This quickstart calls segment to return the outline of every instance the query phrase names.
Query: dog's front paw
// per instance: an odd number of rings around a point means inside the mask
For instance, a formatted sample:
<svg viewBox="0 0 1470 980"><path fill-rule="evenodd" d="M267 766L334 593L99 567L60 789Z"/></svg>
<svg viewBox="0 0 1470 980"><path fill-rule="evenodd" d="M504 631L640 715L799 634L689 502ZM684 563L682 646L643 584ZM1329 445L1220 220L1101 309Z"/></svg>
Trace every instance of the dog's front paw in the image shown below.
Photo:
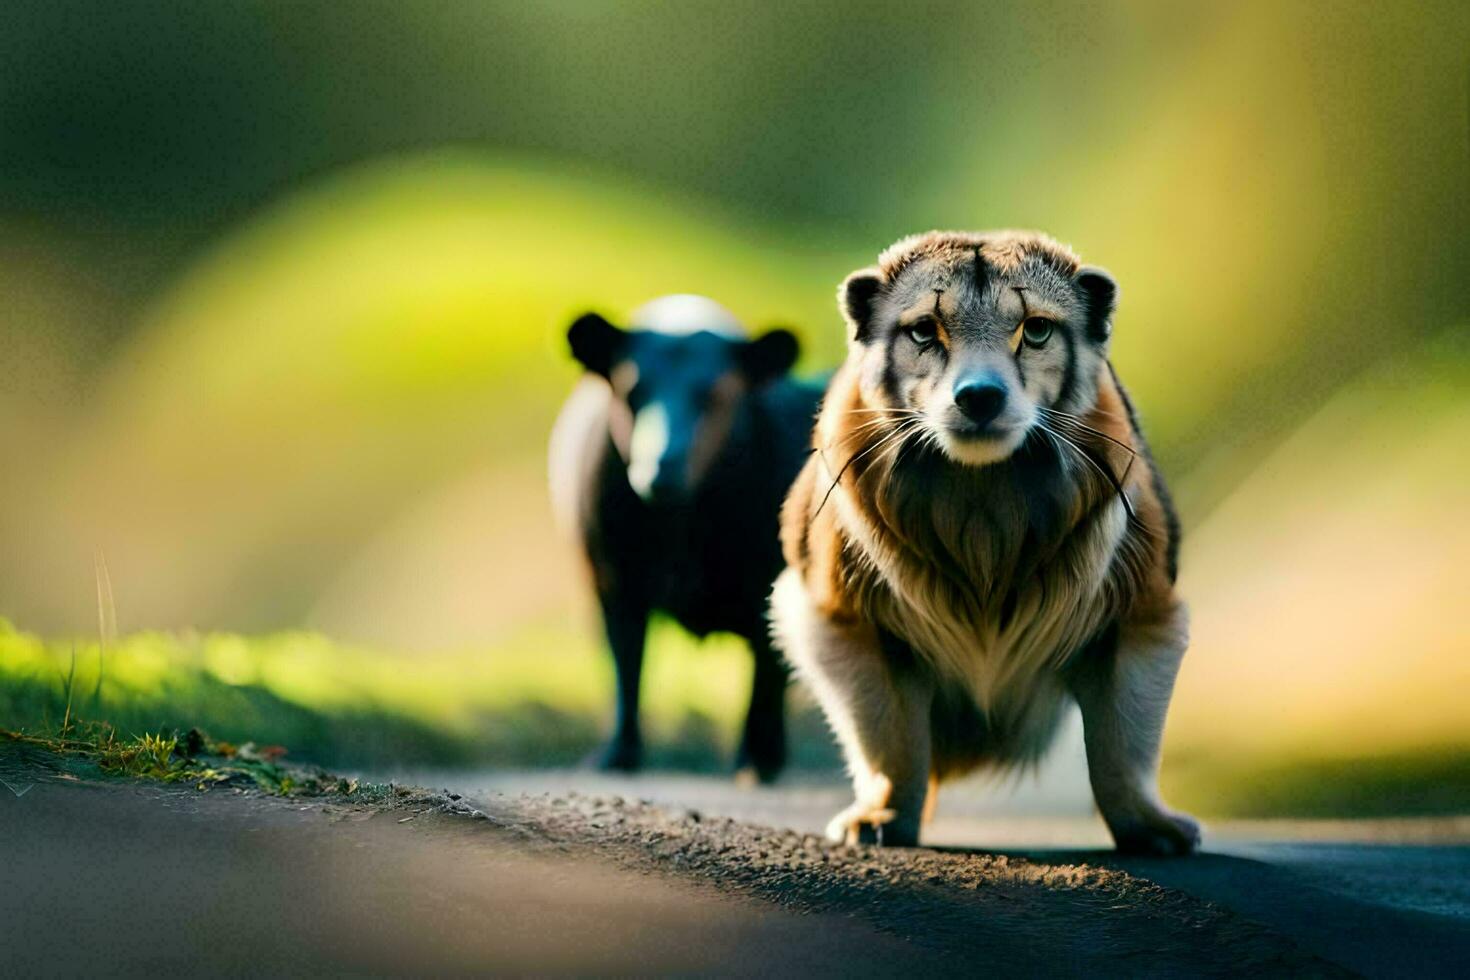
<svg viewBox="0 0 1470 980"><path fill-rule="evenodd" d="M893 822L897 813L887 805L892 792L892 784L886 776L876 775L869 779L858 789L857 797L853 803L833 817L826 827L826 837L833 842L849 844L864 843L899 843L885 840L884 828Z"/></svg>
<svg viewBox="0 0 1470 980"><path fill-rule="evenodd" d="M1119 821L1111 827L1118 851L1123 853L1165 857L1186 856L1195 852L1201 843L1200 825L1192 817L1160 808L1133 818Z"/></svg>
<svg viewBox="0 0 1470 980"><path fill-rule="evenodd" d="M895 811L885 808L874 808L855 802L832 818L826 828L826 837L833 842L849 844L866 843L883 843L883 827L892 822L896 815Z"/></svg>

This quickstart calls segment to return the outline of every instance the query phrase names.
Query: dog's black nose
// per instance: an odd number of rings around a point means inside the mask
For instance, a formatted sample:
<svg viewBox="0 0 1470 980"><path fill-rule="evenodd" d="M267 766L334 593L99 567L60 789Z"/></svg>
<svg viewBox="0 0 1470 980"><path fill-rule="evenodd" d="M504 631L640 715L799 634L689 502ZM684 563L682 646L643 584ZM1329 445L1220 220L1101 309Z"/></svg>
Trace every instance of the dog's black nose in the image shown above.
<svg viewBox="0 0 1470 980"><path fill-rule="evenodd" d="M989 425L1002 411L1005 405L1007 393L1003 386L991 380L973 380L960 383L954 391L954 401L964 415L972 422L981 427Z"/></svg>

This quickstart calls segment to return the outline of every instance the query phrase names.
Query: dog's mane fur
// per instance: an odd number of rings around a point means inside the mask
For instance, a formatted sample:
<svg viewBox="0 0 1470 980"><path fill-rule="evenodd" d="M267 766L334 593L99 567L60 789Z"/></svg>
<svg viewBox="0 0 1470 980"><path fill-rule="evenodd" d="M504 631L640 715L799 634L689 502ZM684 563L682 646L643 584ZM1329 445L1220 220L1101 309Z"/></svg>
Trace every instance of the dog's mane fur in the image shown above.
<svg viewBox="0 0 1470 980"><path fill-rule="evenodd" d="M1105 360L1097 380L1098 398L1080 420L1101 435L1071 436L1091 461L1066 453L1037 430L1009 459L979 468L959 465L921 439L884 447L885 427L865 423L872 418L851 363L833 377L814 436L814 454L789 495L783 515L783 544L788 564L800 574L815 607L834 621L873 623L981 710L999 755L978 760L936 742L936 772L960 772L984 761L1028 763L1045 748L1056 720L1058 699L1032 696L1080 649L1124 618L1139 619L1170 606L1177 524L1123 389ZM1075 254L1040 234L932 232L902 240L881 255L877 271L889 283L920 259L973 260L976 251L998 270L1037 260L1073 276L1080 264Z"/></svg>

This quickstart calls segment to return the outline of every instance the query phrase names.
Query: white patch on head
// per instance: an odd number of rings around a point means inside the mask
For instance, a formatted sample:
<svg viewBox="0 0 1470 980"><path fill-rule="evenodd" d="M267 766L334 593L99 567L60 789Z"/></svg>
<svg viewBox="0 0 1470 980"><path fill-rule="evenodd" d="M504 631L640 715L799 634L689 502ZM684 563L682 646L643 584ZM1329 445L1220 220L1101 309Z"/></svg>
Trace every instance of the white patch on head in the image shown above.
<svg viewBox="0 0 1470 980"><path fill-rule="evenodd" d="M671 335L685 335L703 330L733 339L746 339L749 333L741 322L727 309L709 298L691 294L674 294L652 300L635 310L629 317L629 328L646 330Z"/></svg>
<svg viewBox="0 0 1470 980"><path fill-rule="evenodd" d="M668 445L669 437L669 420L667 411L661 403L653 402L638 411L635 416L630 440L627 472L630 485L640 497L647 499L650 495L653 483L658 471L660 460Z"/></svg>

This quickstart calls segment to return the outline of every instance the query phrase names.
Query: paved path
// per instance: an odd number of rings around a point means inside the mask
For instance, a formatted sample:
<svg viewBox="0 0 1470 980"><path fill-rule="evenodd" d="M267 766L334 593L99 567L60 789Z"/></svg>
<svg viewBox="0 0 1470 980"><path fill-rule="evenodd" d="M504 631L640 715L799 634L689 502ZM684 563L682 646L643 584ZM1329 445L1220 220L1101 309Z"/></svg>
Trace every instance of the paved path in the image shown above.
<svg viewBox="0 0 1470 980"><path fill-rule="evenodd" d="M204 794L147 787L42 784L17 798L0 786L0 976L434 976L475 974L680 975L836 975L840 965L867 977L914 970L944 974L962 966L953 956L916 947L861 920L830 915L817 922L777 906L720 894L679 878L638 874L600 860L576 860L493 831L466 834L467 821L407 820L403 817L215 791Z"/></svg>
<svg viewBox="0 0 1470 980"><path fill-rule="evenodd" d="M843 798L833 783L796 783L774 790L740 790L726 781L656 777L617 781L583 772L426 776L463 797L410 795L371 805L337 799L290 800L222 790L78 780L11 769L0 792L0 976L554 973L851 976L933 975L1096 976L1103 975L1470 976L1470 917L1466 916L1467 849L1455 824L1218 827L1214 853L1183 861L1118 860L1106 849L1092 818L1058 811L1027 817L988 793L950 793L942 847L917 849L825 848L809 834ZM1394 837L1421 841L1396 845L1366 841Z"/></svg>
<svg viewBox="0 0 1470 980"><path fill-rule="evenodd" d="M1436 973L1470 977L1470 818L1390 821L1239 821L1207 826L1205 855L1189 861L1122 859L1109 852L1109 837L1087 798L1064 773L1010 788L974 780L943 791L938 815L926 834L926 844L947 849L1006 853L1054 864L1086 863L1118 868L1222 906L1284 934L1316 954L1371 975L1421 976ZM584 793L645 799L767 825L818 833L829 817L848 801L848 788L833 780L796 779L775 787L741 787L725 778L652 774L629 778L577 770L525 772L416 774L425 785L444 785L482 801L498 794Z"/></svg>

